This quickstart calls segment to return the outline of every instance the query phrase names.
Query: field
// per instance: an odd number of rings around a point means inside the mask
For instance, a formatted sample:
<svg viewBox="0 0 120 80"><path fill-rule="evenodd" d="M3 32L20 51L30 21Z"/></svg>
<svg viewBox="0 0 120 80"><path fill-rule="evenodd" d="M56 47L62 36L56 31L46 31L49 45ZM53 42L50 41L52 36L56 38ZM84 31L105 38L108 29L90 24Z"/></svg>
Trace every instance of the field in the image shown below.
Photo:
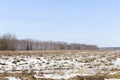
<svg viewBox="0 0 120 80"><path fill-rule="evenodd" d="M95 50L88 51L90 50L85 51L69 50L58 51L60 50L56 51L0 51L0 80L120 80L120 52L119 50L113 51L106 51L99 50L93 51Z"/></svg>

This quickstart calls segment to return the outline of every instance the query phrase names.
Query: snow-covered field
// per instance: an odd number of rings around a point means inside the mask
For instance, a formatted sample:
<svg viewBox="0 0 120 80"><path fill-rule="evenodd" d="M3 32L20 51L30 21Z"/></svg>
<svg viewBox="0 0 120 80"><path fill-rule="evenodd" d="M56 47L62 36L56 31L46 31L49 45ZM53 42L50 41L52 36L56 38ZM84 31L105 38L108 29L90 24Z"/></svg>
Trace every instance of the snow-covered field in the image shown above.
<svg viewBox="0 0 120 80"><path fill-rule="evenodd" d="M25 72L33 74L32 75L35 79L42 78L62 79L68 79L77 76L77 75L82 76L86 76L101 75L108 74L106 75L111 75L111 76L115 74L120 73L120 51L84 51L79 51L75 53L68 52L64 54L46 54L28 55L30 56L24 55L4 55L0 56L0 73L21 73ZM15 78L14 76L5 76L6 79L11 80L21 80L19 77ZM104 79L107 80L111 80L113 79ZM113 80L117 80L119 80L114 78Z"/></svg>

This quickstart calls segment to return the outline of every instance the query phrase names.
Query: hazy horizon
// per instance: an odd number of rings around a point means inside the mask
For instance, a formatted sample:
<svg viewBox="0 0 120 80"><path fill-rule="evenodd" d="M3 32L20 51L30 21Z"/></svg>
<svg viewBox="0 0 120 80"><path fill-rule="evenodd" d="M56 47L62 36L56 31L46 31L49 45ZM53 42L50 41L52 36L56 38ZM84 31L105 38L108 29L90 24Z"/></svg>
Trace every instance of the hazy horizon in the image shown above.
<svg viewBox="0 0 120 80"><path fill-rule="evenodd" d="M118 0L68 0L34 0L22 0L18 1L12 0L3 0L5 1L0 1L0 35L2 35L5 33L9 33L16 34L17 38L20 39L24 39L29 38L38 40L49 41L49 40L56 41L61 41L65 42L72 43L90 44L97 45L100 47L120 47L120 40L119 36L120 32L120 22L119 24L120 18L120 4L119 6L120 1Z"/></svg>

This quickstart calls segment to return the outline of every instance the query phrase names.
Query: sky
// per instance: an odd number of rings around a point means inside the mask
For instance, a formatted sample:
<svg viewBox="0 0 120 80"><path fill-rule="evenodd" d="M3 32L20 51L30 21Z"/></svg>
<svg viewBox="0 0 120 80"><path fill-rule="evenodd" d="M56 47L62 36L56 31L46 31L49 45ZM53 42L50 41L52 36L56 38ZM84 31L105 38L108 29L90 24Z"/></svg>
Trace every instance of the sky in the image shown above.
<svg viewBox="0 0 120 80"><path fill-rule="evenodd" d="M120 47L120 0L0 0L0 35L7 33L17 34L16 35L18 39L24 39L29 38L33 39L49 41L49 40L56 41L62 41L70 43L92 44L97 45L100 47Z"/></svg>

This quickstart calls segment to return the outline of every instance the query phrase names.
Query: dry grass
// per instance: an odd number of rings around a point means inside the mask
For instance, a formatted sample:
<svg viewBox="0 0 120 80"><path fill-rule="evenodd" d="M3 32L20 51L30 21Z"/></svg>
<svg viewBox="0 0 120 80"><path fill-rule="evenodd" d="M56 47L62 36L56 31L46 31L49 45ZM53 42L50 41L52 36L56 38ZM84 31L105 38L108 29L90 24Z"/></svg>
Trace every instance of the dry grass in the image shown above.
<svg viewBox="0 0 120 80"><path fill-rule="evenodd" d="M29 55L27 56L31 55L35 55L46 54L63 54L67 52L71 52L72 53L77 52L73 50L72 51L64 50L49 50L51 51L47 50L49 51L0 51L0 55Z"/></svg>
<svg viewBox="0 0 120 80"><path fill-rule="evenodd" d="M46 79L42 78L36 79L32 74L28 73L1 73L0 76L0 80L8 80L4 77L13 77L17 78L21 80L54 80L52 79Z"/></svg>
<svg viewBox="0 0 120 80"><path fill-rule="evenodd" d="M120 71L119 71L116 73L111 75L107 75L104 77L109 78L116 78L120 79Z"/></svg>
<svg viewBox="0 0 120 80"><path fill-rule="evenodd" d="M116 51L100 50L84 50L86 51L78 50L49 50L51 51L47 50L49 51L0 51L0 56L6 55L5 56L20 55L28 55L26 56L35 55L40 55L38 56L42 55L41 56L45 54L58 54L58 56L61 54L69 54L80 53L84 55L82 56L90 56L91 54L95 56L98 54L101 54L102 56L106 56L106 54L110 53L114 53L117 55L110 54L110 56L108 56L107 60L112 61L112 59L117 59L115 58L120 57L120 51ZM42 78L40 79L36 79L33 75L34 73L33 72L29 73L27 72L29 71L24 71L20 73L10 73L4 72L6 73L0 73L0 80L8 80L4 78L7 77L11 76L10 77L20 78L22 80L54 80L52 79L46 79ZM94 76L77 76L73 78L68 79L71 80L96 80L94 79L99 80L104 80L104 78L120 78L120 71L117 72L117 73L110 75L106 73L106 74L101 75L97 74ZM93 58L89 58L84 61L86 62L91 62L95 60L96 59L94 56ZM77 73L82 73L86 70L82 69L77 71L75 72ZM64 75L62 72L59 72L59 74ZM102 62L100 63L104 63L106 62ZM114 70L112 71L116 71L118 70ZM68 59L66 58L65 58L66 60ZM97 64L96 66L98 66Z"/></svg>
<svg viewBox="0 0 120 80"><path fill-rule="evenodd" d="M0 51L0 55L7 55L5 56L14 55L29 55L27 56L31 55L35 55L48 54L62 54L69 53L73 54L78 52L81 53L79 52L90 53L94 53L92 52L97 53L98 53L98 52L102 54L102 53L106 54L105 53L111 52L107 50L49 50L43 51L45 50L41 51L42 50L36 51L37 50L33 51Z"/></svg>
<svg viewBox="0 0 120 80"><path fill-rule="evenodd" d="M34 78L34 76L32 74L28 73L8 73L10 74L6 73L2 73L1 75L0 73L0 80L8 80L4 77L10 77L8 76L18 78L22 80L54 80L56 79L52 79L38 78L39 79ZM106 79L106 75L104 76L100 76L94 75L96 76L78 76L68 79L69 80L104 80L105 77ZM61 79L59 80L63 80L65 79Z"/></svg>

